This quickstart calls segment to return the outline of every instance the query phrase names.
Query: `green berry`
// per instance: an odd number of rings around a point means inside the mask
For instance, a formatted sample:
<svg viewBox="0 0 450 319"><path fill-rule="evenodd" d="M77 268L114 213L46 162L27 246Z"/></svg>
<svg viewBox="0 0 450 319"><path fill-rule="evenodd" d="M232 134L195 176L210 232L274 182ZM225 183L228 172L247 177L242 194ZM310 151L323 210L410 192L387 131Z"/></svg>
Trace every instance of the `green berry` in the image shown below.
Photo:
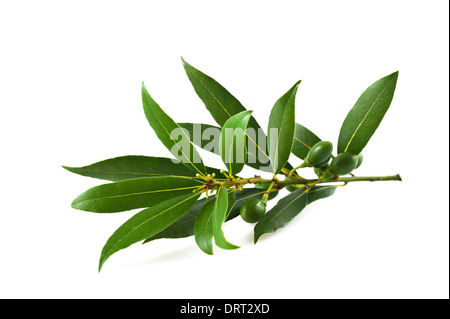
<svg viewBox="0 0 450 319"><path fill-rule="evenodd" d="M363 156L361 152L358 156L357 164L355 168L355 169L359 168L362 163L363 160Z"/></svg>
<svg viewBox="0 0 450 319"><path fill-rule="evenodd" d="M240 211L241 218L245 221L249 223L254 223L260 220L263 215L265 214L266 210L266 205L261 201L257 199L249 199L241 206Z"/></svg>
<svg viewBox="0 0 450 319"><path fill-rule="evenodd" d="M333 150L333 146L331 142L326 141L323 141L316 143L309 151L307 156L307 160L312 166L316 166L328 161L331 155Z"/></svg>
<svg viewBox="0 0 450 319"><path fill-rule="evenodd" d="M349 174L351 172L355 169L358 161L358 156L347 152L346 152L339 154L334 158L330 164L330 169L333 174L338 176L343 175Z"/></svg>
<svg viewBox="0 0 450 319"><path fill-rule="evenodd" d="M330 159L328 159L328 160L322 163L315 165L315 168L318 168L324 170L324 171L329 167Z"/></svg>

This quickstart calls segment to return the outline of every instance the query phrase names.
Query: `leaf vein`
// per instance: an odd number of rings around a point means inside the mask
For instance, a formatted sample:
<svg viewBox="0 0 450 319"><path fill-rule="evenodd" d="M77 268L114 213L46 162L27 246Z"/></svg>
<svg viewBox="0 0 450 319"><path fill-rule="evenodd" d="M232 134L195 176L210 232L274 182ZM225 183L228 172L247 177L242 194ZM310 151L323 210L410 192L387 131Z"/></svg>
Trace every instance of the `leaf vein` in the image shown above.
<svg viewBox="0 0 450 319"><path fill-rule="evenodd" d="M94 201L108 199L121 197L125 197L130 196L147 194L163 192L172 191L184 190L189 189L194 189L200 187L198 186L191 186L189 187L180 188L170 189L164 189L156 190L141 192L132 193L126 194L114 195L96 198L94 199L90 199L78 202L77 204L80 203L88 201Z"/></svg>
<svg viewBox="0 0 450 319"><path fill-rule="evenodd" d="M377 97L369 109L366 113L364 117L361 121L357 127L355 131L352 135L344 150L344 152L346 152L350 146L351 143L360 128L365 121L367 117L372 110L378 100L383 93L393 80L395 78L391 78L384 88L381 91L377 96Z"/></svg>
<svg viewBox="0 0 450 319"><path fill-rule="evenodd" d="M184 157L195 169L200 175L204 176L204 173L200 171L192 161L187 156L184 152L182 148L177 144L179 143L174 142L174 144L177 148L181 152ZM163 123L161 121L152 108L150 108L155 117L170 139L171 137L171 135L170 134ZM181 131L183 132L184 136L188 138L189 141L191 146L192 144L188 136L186 136L186 135L182 129Z"/></svg>
<svg viewBox="0 0 450 319"><path fill-rule="evenodd" d="M131 234L133 232L137 229L141 227L145 224L149 222L155 218L158 217L169 210L170 210L193 198L194 197L199 195L197 194L195 194L185 199L166 209L148 219L144 221L138 225L132 228L131 230L115 243L111 246L114 247L118 247L118 244Z"/></svg>
<svg viewBox="0 0 450 319"><path fill-rule="evenodd" d="M287 208L295 201L297 200L307 193L308 192L301 192L303 193L299 195L299 196L295 198L284 207L276 214L273 216L274 217L268 220L271 222L276 218Z"/></svg>
<svg viewBox="0 0 450 319"><path fill-rule="evenodd" d="M311 146L305 143L305 142L294 136L294 139L301 143L302 144L309 149L311 149Z"/></svg>

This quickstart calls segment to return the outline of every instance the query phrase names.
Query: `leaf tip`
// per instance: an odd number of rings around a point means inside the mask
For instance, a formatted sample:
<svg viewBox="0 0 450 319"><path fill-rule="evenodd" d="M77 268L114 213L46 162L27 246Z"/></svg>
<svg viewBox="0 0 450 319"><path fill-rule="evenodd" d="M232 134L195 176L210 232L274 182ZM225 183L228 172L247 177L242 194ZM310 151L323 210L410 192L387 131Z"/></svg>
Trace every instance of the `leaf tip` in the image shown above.
<svg viewBox="0 0 450 319"><path fill-rule="evenodd" d="M185 69L188 67L190 67L190 65L181 55L180 59L181 57L182 64Z"/></svg>
<svg viewBox="0 0 450 319"><path fill-rule="evenodd" d="M296 94L297 91L300 84L302 80L297 81L294 85L293 89L293 93Z"/></svg>
<svg viewBox="0 0 450 319"><path fill-rule="evenodd" d="M102 262L101 260L99 263L98 269L98 273L100 273L103 266L104 261Z"/></svg>
<svg viewBox="0 0 450 319"><path fill-rule="evenodd" d="M388 76L394 78L397 80L398 79L399 71L397 71L393 72L393 73Z"/></svg>
<svg viewBox="0 0 450 319"><path fill-rule="evenodd" d="M106 261L111 255L109 254L105 254L105 247L104 247L101 254L99 261L98 269L98 273L100 273L102 269L104 264Z"/></svg>
<svg viewBox="0 0 450 319"><path fill-rule="evenodd" d="M78 209L78 204L77 199L74 199L71 204L71 207L74 209Z"/></svg>
<svg viewBox="0 0 450 319"><path fill-rule="evenodd" d="M73 172L74 168L73 167L69 167L67 166L61 165L61 167L68 171Z"/></svg>
<svg viewBox="0 0 450 319"><path fill-rule="evenodd" d="M254 243L255 245L258 241L261 235L256 235L258 234L254 233Z"/></svg>

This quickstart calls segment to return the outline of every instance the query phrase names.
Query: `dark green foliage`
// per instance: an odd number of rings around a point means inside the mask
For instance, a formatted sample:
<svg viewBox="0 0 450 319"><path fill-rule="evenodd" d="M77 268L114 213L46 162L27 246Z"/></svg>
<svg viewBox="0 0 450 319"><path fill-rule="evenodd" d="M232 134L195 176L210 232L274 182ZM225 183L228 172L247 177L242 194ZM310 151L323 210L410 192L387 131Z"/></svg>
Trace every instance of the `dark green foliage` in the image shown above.
<svg viewBox="0 0 450 319"><path fill-rule="evenodd" d="M357 155L362 151L378 127L389 107L392 101L398 77L398 72L395 72L377 81L364 91L348 114L343 123L340 131L338 145L337 153L350 152Z"/></svg>
<svg viewBox="0 0 450 319"><path fill-rule="evenodd" d="M254 231L254 242L256 243L263 234L272 233L286 225L305 208L308 202L308 198L307 193L303 187L294 191L285 197L279 200L277 204L263 216L255 226Z"/></svg>
<svg viewBox="0 0 450 319"><path fill-rule="evenodd" d="M214 244L221 249L233 249L240 248L227 240L223 230L224 223L240 215L245 222L256 223L254 230L255 244L263 234L272 233L285 226L311 203L333 195L337 187L352 181L401 180L399 175L382 177L338 177L350 173L360 166L363 158L361 152L379 125L391 103L397 81L398 71L383 78L371 85L361 96L348 114L342 125L338 141L337 156L332 156L333 146L331 142L323 141L306 127L295 122L295 101L300 80L276 101L270 112L267 137L251 113L234 96L215 80L192 66L183 60L184 69L195 91L219 126L188 123L177 123L164 112L142 84L142 101L146 118L160 140L175 158L168 158L141 156L125 156L113 158L82 167L63 167L70 172L112 182L90 188L75 199L72 204L72 208L97 213L112 213L137 209L143 209L130 218L111 235L102 250L99 265L99 271L107 259L120 250L138 242L148 243L156 239L188 237L194 235L195 243L206 254L212 255ZM194 145L220 155L226 170L205 166ZM245 166L271 173L264 177L257 175L246 177L237 176ZM307 180L300 177L298 169L314 166L317 179ZM287 162L292 154L305 162L295 168ZM267 201L275 198L279 193L284 195L276 204L266 212ZM229 137L227 131L235 132ZM257 139L251 131L258 133Z"/></svg>
<svg viewBox="0 0 450 319"><path fill-rule="evenodd" d="M271 111L269 119L267 141L269 152L270 161L273 168L273 173L276 174L280 172L287 162L291 153L294 138L295 128L295 99L300 80L295 85L276 102Z"/></svg>

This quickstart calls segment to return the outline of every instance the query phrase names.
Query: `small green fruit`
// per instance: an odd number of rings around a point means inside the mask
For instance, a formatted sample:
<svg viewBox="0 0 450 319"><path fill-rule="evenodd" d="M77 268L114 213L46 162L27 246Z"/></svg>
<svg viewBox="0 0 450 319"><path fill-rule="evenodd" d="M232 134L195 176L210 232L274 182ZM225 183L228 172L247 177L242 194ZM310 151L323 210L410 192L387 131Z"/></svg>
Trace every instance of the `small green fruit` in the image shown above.
<svg viewBox="0 0 450 319"><path fill-rule="evenodd" d="M325 170L329 167L330 159L328 159L328 160L322 163L316 165L313 167L319 168L323 170Z"/></svg>
<svg viewBox="0 0 450 319"><path fill-rule="evenodd" d="M317 143L312 147L308 153L307 158L308 163L313 166L317 166L323 163L328 161L331 155L333 150L333 146L331 142L326 141L322 141Z"/></svg>
<svg viewBox="0 0 450 319"><path fill-rule="evenodd" d="M356 165L355 169L359 168L363 160L363 155L361 152L358 156L357 167Z"/></svg>
<svg viewBox="0 0 450 319"><path fill-rule="evenodd" d="M356 167L358 160L358 156L347 152L346 152L339 154L334 158L330 164L330 169L333 174L339 176L348 174L353 171Z"/></svg>
<svg viewBox="0 0 450 319"><path fill-rule="evenodd" d="M249 199L241 206L240 211L241 218L245 221L249 223L254 223L260 220L263 215L265 214L266 210L266 205L261 201L257 199Z"/></svg>

